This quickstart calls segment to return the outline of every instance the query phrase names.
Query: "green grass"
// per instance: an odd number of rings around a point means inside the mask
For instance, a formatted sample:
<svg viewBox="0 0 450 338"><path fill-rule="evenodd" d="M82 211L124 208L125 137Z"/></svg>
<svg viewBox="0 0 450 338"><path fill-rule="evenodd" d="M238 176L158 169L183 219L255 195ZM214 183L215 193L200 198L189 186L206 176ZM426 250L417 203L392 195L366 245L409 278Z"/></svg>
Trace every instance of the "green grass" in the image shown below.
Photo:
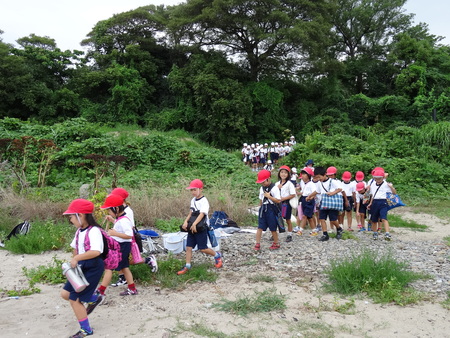
<svg viewBox="0 0 450 338"><path fill-rule="evenodd" d="M171 233L180 231L180 227L183 223L184 219L180 218L175 218L175 217L168 220L158 219L155 222L155 227L160 230L166 233Z"/></svg>
<svg viewBox="0 0 450 338"><path fill-rule="evenodd" d="M325 289L331 292L335 292L346 295L365 293L377 303L386 303L393 302L399 305L404 305L417 302L422 298L421 294L408 286L409 283L422 278L426 278L426 276L409 271L404 263L397 262L393 257L392 253L381 254L366 249L359 253L347 258L332 261L329 269L325 271L329 279L329 283L325 284Z"/></svg>
<svg viewBox="0 0 450 338"><path fill-rule="evenodd" d="M220 303L213 304L213 307L221 311L228 312L239 315L244 316L250 313L268 312L287 309L285 304L286 296L277 293L275 287L270 289L267 289L261 292L256 291L254 295L250 296L246 295L239 296L236 300L232 301L223 299Z"/></svg>
<svg viewBox="0 0 450 338"><path fill-rule="evenodd" d="M317 313L324 311L334 311L343 314L355 314L356 310L355 300L353 298L343 303L340 301L338 297L334 297L333 302L331 303L325 301L319 296L319 306L314 306L308 302L304 303L304 307L309 311Z"/></svg>
<svg viewBox="0 0 450 338"><path fill-rule="evenodd" d="M49 220L49 221L38 222L38 221L32 223L30 230L27 235L20 235L16 237L12 237L10 240L5 242L5 249L16 254L39 254L45 251L63 249L67 249L74 236L75 228L67 223L58 223Z"/></svg>
<svg viewBox="0 0 450 338"><path fill-rule="evenodd" d="M403 220L400 216L394 215L389 215L389 223L390 227L399 228L405 228L414 229L419 231L423 231L429 228L425 225L419 224L413 221L411 221Z"/></svg>
<svg viewBox="0 0 450 338"><path fill-rule="evenodd" d="M446 244L446 245L450 246L450 236L445 237L443 238Z"/></svg>
<svg viewBox="0 0 450 338"><path fill-rule="evenodd" d="M163 288L175 289L179 290L185 288L188 284L198 282L215 282L218 277L217 273L211 269L213 267L212 263L205 263L197 264L193 263L192 267L188 273L180 276L176 274L184 265L186 261L175 258L173 255L169 254L164 260L158 260L158 272L153 274L146 264L141 264L130 266L134 278L140 285L157 285Z"/></svg>
<svg viewBox="0 0 450 338"><path fill-rule="evenodd" d="M447 293L447 299L441 303L444 308L448 310L450 310L450 291L448 292Z"/></svg>
<svg viewBox="0 0 450 338"><path fill-rule="evenodd" d="M254 283L274 283L276 280L276 278L272 276L266 275L254 275L256 276L251 276L247 277L248 281Z"/></svg>
<svg viewBox="0 0 450 338"><path fill-rule="evenodd" d="M36 283L57 284L61 284L66 282L66 279L62 272L61 266L64 261L57 259L55 255L52 262L46 266L40 266L31 269L23 268L23 272L25 276L29 278L29 283L32 288Z"/></svg>
<svg viewBox="0 0 450 338"><path fill-rule="evenodd" d="M358 240L358 239L353 233L346 231L345 230L342 234L341 240ZM336 238L336 233L329 233L329 237L332 238Z"/></svg>

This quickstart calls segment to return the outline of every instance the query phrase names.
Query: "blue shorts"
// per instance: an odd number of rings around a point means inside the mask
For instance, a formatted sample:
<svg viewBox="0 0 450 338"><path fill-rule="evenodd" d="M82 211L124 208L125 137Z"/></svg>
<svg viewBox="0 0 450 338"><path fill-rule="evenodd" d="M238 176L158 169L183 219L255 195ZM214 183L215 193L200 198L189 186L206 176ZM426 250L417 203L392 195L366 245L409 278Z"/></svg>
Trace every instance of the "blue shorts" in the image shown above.
<svg viewBox="0 0 450 338"><path fill-rule="evenodd" d="M194 234L193 234L189 232L187 237L186 246L187 247L189 247L194 248L197 244L198 250L203 250L208 248L207 245L207 232L205 229L204 231L198 232Z"/></svg>
<svg viewBox="0 0 450 338"><path fill-rule="evenodd" d="M122 258L118 265L118 266L115 270L115 271L119 271L123 269L124 268L128 268L129 266L129 257L131 250L131 242L119 242L121 254L122 254Z"/></svg>
<svg viewBox="0 0 450 338"><path fill-rule="evenodd" d="M359 213L362 214L366 215L367 211L367 205L369 204L366 204L360 203L359 208Z"/></svg>
<svg viewBox="0 0 450 338"><path fill-rule="evenodd" d="M277 231L278 227L277 217L278 211L277 207L275 205L271 204L264 204L260 207L259 211L258 224L258 229L263 229L261 230L266 231L268 227L270 231Z"/></svg>
<svg viewBox="0 0 450 338"><path fill-rule="evenodd" d="M303 215L304 215L309 219L311 219L313 217L315 208L315 199L309 200L311 201L306 201L306 197L308 196L302 196L300 200L302 208Z"/></svg>
<svg viewBox="0 0 450 338"><path fill-rule="evenodd" d="M82 302L90 302L91 298L99 283L104 271L104 264L103 260L100 256L95 258L79 262L84 275L89 284L84 290L78 293L75 291L69 281L67 281L63 288L70 293L69 299L75 301L78 299Z"/></svg>
<svg viewBox="0 0 450 338"><path fill-rule="evenodd" d="M373 222L377 222L384 219L387 220L388 205L386 199L374 199L372 203L370 210L371 215L369 219Z"/></svg>
<svg viewBox="0 0 450 338"><path fill-rule="evenodd" d="M337 221L338 219L339 211L337 210L319 210L319 220L326 220L327 218L328 217L330 221Z"/></svg>
<svg viewBox="0 0 450 338"><path fill-rule="evenodd" d="M344 210L347 211L352 211L354 203L353 201L353 197L349 197L347 196L348 203L349 203L348 207L345 206L345 200L344 203Z"/></svg>

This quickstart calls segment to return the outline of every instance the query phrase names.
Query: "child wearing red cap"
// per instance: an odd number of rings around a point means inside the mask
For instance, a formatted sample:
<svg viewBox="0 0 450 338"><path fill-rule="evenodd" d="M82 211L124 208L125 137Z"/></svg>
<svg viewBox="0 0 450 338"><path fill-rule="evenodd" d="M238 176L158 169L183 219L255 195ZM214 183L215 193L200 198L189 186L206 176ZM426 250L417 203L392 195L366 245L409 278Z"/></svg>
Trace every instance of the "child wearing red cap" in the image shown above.
<svg viewBox="0 0 450 338"><path fill-rule="evenodd" d="M318 192L316 184L311 181L312 176L314 175L314 171L309 167L306 167L301 170L301 176L302 180L300 183L302 195L300 201L301 209L302 213L302 217L300 221L300 228L297 234L302 235L304 229L308 220L311 231L310 235L317 235L316 226L316 222L314 217L315 203L315 198Z"/></svg>
<svg viewBox="0 0 450 338"><path fill-rule="evenodd" d="M93 295L96 286L100 280L104 270L104 263L101 255L104 249L104 244L102 235L100 230L100 226L93 217L94 205L92 202L82 199L76 199L71 202L68 208L63 214L69 216L69 221L78 228L73 240L70 245L73 249L73 257L70 262L71 267L73 268L79 265L89 285L82 292L76 292L69 282L65 284L61 293L62 298L69 301L71 306L80 325L80 330L75 334L70 337L77 338L93 335L93 331L89 323L87 310L82 302L89 304L93 301L102 302ZM88 248L85 239L88 235Z"/></svg>
<svg viewBox="0 0 450 338"><path fill-rule="evenodd" d="M282 205L281 210L283 219L285 219L288 226L288 230L286 240L286 242L292 242L292 235L293 227L291 219L292 213L292 208L289 201L296 196L296 190L294 185L291 180L291 171L289 167L284 165L279 168L278 176L279 180L276 186L280 189L280 197Z"/></svg>
<svg viewBox="0 0 450 338"><path fill-rule="evenodd" d="M355 195L356 214L357 219L360 219L364 225L367 212L367 207L371 197L367 197L370 192L369 188L366 187L366 183L364 182L358 182L355 187L356 193ZM362 225L358 225L359 228L361 232L366 231L366 228Z"/></svg>
<svg viewBox="0 0 450 338"><path fill-rule="evenodd" d="M352 211L354 207L354 199L356 183L355 181L351 181L352 175L349 171L345 171L342 175L342 189L343 189L342 193L344 200L344 212L342 216L342 222L339 222L342 228L345 216L347 217L347 231L353 231L352 227Z"/></svg>
<svg viewBox="0 0 450 338"><path fill-rule="evenodd" d="M179 275L186 274L191 268L192 250L196 245L200 251L206 254L213 256L215 260L214 266L217 268L221 268L223 264L221 253L215 251L207 246L207 229L209 226L209 220L208 216L209 210L209 203L207 199L203 194L203 182L199 179L194 179L186 189L191 191L192 197L190 205L190 210L188 215L184 221L182 228L186 231L188 231L188 235L186 245L186 263L184 267L176 273ZM203 221L206 224L201 229L199 228ZM192 218L196 217L193 222L190 222Z"/></svg>
<svg viewBox="0 0 450 338"><path fill-rule="evenodd" d="M262 232L267 230L268 227L273 237L273 242L269 250L276 250L280 248L277 231L278 225L278 221L277 219L279 211L278 206L274 205L280 203L281 201L280 189L275 184L271 183L271 172L266 170L262 170L258 173L256 183L262 184L259 192L260 206L258 216L258 227L256 235L256 242L254 250L259 251L262 234Z"/></svg>
<svg viewBox="0 0 450 338"><path fill-rule="evenodd" d="M129 257L131 250L131 245L133 237L133 226L125 211L124 202L123 197L116 195L110 195L106 197L104 204L101 207L101 209L107 209L109 214L104 218L109 222L114 224L113 228L107 231L109 236L110 236L119 243L122 256L121 260L115 271L122 271L128 285L128 289L120 293L121 296L133 295L137 295L138 291L135 286L133 276L129 267ZM96 292L104 297L105 297L105 292L108 285L110 284L113 272L112 270L106 270L100 286Z"/></svg>

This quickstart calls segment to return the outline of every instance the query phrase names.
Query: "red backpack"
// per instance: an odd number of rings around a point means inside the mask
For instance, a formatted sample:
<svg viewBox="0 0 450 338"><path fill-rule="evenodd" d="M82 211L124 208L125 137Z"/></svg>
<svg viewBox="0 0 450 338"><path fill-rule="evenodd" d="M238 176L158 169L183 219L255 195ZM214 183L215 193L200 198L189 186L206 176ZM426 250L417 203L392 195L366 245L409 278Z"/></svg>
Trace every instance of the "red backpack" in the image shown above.
<svg viewBox="0 0 450 338"><path fill-rule="evenodd" d="M104 249L103 253L101 255L104 261L104 268L110 270L116 269L120 262L122 258L122 254L120 250L120 244L106 233L104 229L99 228L103 237ZM86 251L90 250L90 242L88 234L92 226L90 226L87 231L84 242L85 249ZM76 242L76 246L78 249L78 233L77 231Z"/></svg>

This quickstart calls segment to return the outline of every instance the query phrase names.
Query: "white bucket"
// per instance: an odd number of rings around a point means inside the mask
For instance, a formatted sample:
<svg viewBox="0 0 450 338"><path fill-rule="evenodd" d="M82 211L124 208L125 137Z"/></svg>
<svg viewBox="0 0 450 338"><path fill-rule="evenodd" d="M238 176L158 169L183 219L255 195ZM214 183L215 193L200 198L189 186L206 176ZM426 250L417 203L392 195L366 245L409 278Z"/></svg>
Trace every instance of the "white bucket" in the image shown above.
<svg viewBox="0 0 450 338"><path fill-rule="evenodd" d="M175 233L168 233L170 234L165 234L161 237L163 237L163 242L164 248L171 252L175 254L181 253L183 250L183 241L187 234Z"/></svg>

